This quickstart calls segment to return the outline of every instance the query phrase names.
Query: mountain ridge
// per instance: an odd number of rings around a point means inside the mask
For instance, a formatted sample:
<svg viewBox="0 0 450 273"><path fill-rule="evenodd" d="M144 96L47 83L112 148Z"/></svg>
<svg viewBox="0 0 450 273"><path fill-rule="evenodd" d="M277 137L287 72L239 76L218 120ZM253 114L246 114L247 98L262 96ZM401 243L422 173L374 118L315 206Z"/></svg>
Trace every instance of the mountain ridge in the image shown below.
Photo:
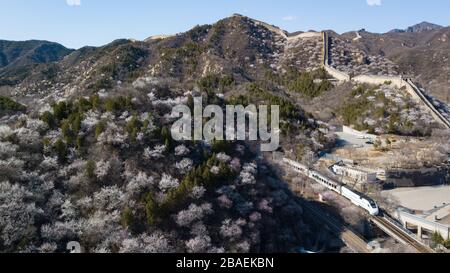
<svg viewBox="0 0 450 273"><path fill-rule="evenodd" d="M41 41L44 47L49 44L61 49L63 53L33 59L34 53L39 52L39 45L30 48L11 62L9 57L0 68L0 86L12 86L30 92L42 90L63 82L69 84L63 89L86 89L99 90L113 86L118 82L131 81L140 75L148 74L160 77L180 77L184 80L192 81L209 73L218 73L233 74L238 78L258 77L258 73L276 68L283 70L293 67L302 70L320 67L320 58L321 50L318 43L314 41L315 48L305 52L304 45L297 44L301 38L296 36L306 32L300 31L290 33L276 26L237 13L210 25L199 25L185 32L174 35L152 36L142 41L126 39L119 39L101 47L86 47L76 50L67 49L55 43ZM385 56L399 63L403 74L412 74L419 75L419 81L428 88L438 88L437 94L445 93L443 85L445 72L438 66L431 67L432 73L425 73L426 69L411 62L417 58L426 60L426 49L436 52L445 59L446 53L445 45L448 40L448 28L438 26L437 30L420 31L437 25L427 23L420 23L411 27L412 32L390 32L382 34L371 33L364 30L353 32L339 34L331 30L327 31L333 36L351 40L353 45L360 48L365 54ZM434 73L441 76L436 84L428 85ZM44 86L39 86L42 81L47 82ZM275 60L284 55L284 60Z"/></svg>
<svg viewBox="0 0 450 273"><path fill-rule="evenodd" d="M0 40L0 61L0 68L17 65L26 65L36 63L46 63L60 60L74 50L66 48L60 44L53 42L42 40L13 41Z"/></svg>
<svg viewBox="0 0 450 273"><path fill-rule="evenodd" d="M419 33L428 31L439 30L445 27L443 26L432 23L424 21L422 22L406 28L407 29L395 29L388 32L389 33Z"/></svg>

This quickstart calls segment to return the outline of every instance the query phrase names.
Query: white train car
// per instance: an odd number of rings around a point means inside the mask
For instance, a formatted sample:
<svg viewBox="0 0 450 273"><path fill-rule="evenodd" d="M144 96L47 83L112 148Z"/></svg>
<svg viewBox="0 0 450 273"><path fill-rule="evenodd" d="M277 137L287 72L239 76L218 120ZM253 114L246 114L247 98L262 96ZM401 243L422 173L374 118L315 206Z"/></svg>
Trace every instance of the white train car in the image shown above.
<svg viewBox="0 0 450 273"><path fill-rule="evenodd" d="M379 214L379 209L376 203L371 199L359 193L357 193L351 190L345 186L341 186L341 195L348 199L354 204L362 208L367 211L372 215L375 216Z"/></svg>
<svg viewBox="0 0 450 273"><path fill-rule="evenodd" d="M293 168L295 170L308 176L309 174L309 168L306 166L295 161L285 158L283 158L283 162L287 164Z"/></svg>
<svg viewBox="0 0 450 273"><path fill-rule="evenodd" d="M355 205L360 207L367 211L374 216L379 214L379 209L376 203L371 199L359 193L357 193L335 181L315 171L309 169L308 167L297 162L283 157L283 162L287 164L297 171L304 174L318 183L331 190L341 195L351 201Z"/></svg>
<svg viewBox="0 0 450 273"><path fill-rule="evenodd" d="M309 172L309 176L312 180L313 179L319 183L327 188L340 194L341 194L341 186L336 182L326 177L315 171L311 171Z"/></svg>

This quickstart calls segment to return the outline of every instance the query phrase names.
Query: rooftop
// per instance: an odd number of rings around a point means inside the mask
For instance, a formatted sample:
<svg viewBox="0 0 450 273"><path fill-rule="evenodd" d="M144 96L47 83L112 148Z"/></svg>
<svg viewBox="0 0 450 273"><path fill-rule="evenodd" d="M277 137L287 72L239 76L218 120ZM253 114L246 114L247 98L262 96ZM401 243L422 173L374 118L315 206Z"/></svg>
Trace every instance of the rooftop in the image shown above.
<svg viewBox="0 0 450 273"><path fill-rule="evenodd" d="M449 208L450 204L450 186L436 186L434 187L403 188L398 188L393 190L385 191L384 190L383 194L389 194L398 200L401 206L412 210L425 212L429 212L435 210L444 206Z"/></svg>
<svg viewBox="0 0 450 273"><path fill-rule="evenodd" d="M450 204L444 204L440 207L438 207L432 210L427 213L425 219L442 224L446 225L450 225Z"/></svg>

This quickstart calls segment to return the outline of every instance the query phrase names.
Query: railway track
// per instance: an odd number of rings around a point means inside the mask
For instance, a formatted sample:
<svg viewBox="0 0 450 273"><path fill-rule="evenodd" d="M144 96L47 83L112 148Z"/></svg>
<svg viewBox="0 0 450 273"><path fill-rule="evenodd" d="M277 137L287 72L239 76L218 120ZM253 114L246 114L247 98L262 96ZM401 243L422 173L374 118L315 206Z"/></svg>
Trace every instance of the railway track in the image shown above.
<svg viewBox="0 0 450 273"><path fill-rule="evenodd" d="M341 240L350 248L354 251L358 253L370 253L369 248L368 250L367 244L361 237L344 225L331 217L316 206L313 205L306 201L307 202L301 202L303 206L328 226L329 229L335 233L340 235Z"/></svg>
<svg viewBox="0 0 450 273"><path fill-rule="evenodd" d="M410 236L410 235L385 218L381 216L371 216L371 220L389 235L405 244L409 245L413 248L420 253L435 253L432 249L424 245Z"/></svg>
<svg viewBox="0 0 450 273"><path fill-rule="evenodd" d="M318 207L306 202L302 202L304 206L324 222L331 229L336 233L341 234L341 238L349 247L358 252L363 253L368 253L367 243L349 228L326 213L325 213ZM377 213L378 216L375 216L367 214L367 218L377 225L381 229L391 237L404 244L409 245L420 253L434 253L434 251L417 240L401 227L396 225L393 221L389 221L386 215L381 215ZM299 164L298 168L294 168L296 172L302 173L306 167Z"/></svg>

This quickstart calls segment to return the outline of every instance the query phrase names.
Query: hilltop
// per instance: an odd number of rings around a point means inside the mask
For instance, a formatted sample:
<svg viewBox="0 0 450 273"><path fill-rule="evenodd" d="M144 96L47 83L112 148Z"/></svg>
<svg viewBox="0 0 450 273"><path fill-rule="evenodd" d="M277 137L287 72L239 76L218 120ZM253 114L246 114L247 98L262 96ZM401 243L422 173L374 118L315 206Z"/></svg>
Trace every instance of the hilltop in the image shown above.
<svg viewBox="0 0 450 273"><path fill-rule="evenodd" d="M450 103L448 80L448 76L450 72L450 27L439 27L433 28L422 29L422 31L404 32L393 32L382 34L378 34L366 32L359 32L362 38L354 41L356 35L353 31L342 35L343 38L351 41L352 45L359 48L366 54L383 56L390 60L398 66L398 71L403 74L413 78L417 82L424 86L430 93L445 102Z"/></svg>
<svg viewBox="0 0 450 273"><path fill-rule="evenodd" d="M10 41L0 40L0 79L1 77L0 85L12 85L16 84L29 75L40 64L46 64L62 60L62 59L75 50L68 49L61 45L53 42L33 40L25 41Z"/></svg>
<svg viewBox="0 0 450 273"><path fill-rule="evenodd" d="M390 31L390 33L405 33L403 32L410 33L418 33L436 30L439 30L443 28L443 26L427 22L421 22L421 23L411 26L403 30L399 29L395 29Z"/></svg>

